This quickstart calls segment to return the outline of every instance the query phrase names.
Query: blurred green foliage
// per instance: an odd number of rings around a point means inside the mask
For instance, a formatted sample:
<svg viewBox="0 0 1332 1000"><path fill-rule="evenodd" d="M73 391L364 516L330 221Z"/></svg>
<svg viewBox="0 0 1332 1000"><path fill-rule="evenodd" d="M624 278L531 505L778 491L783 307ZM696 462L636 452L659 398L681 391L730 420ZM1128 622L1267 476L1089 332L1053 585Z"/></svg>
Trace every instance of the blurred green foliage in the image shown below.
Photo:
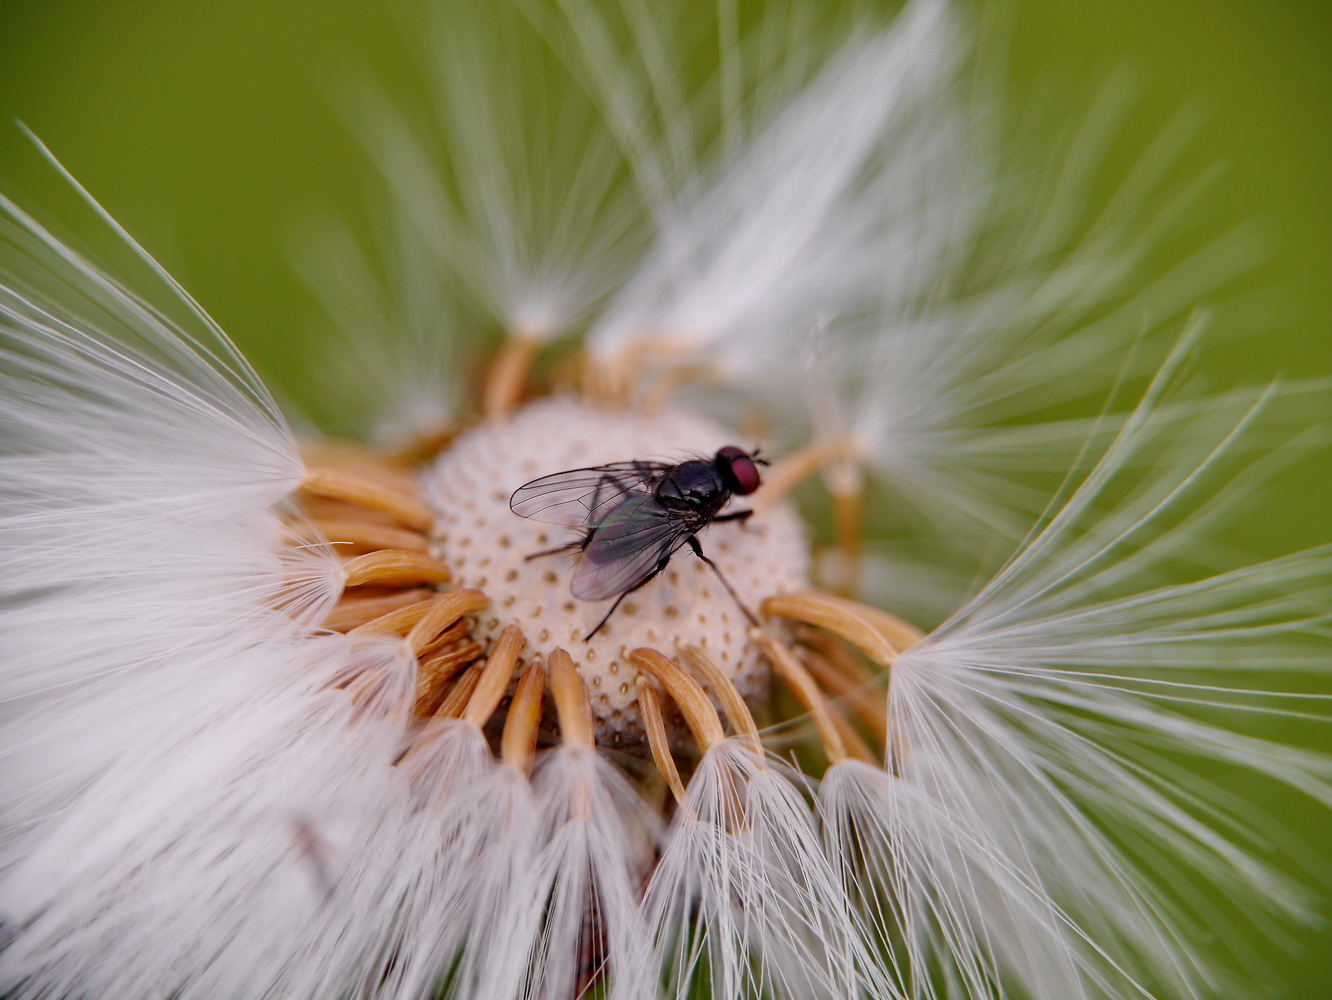
<svg viewBox="0 0 1332 1000"><path fill-rule="evenodd" d="M9 0L0 7L0 119L24 121L112 213L192 291L268 378L297 401L308 388L307 369L319 350L319 311L288 263L291 231L310 214L330 210L362 218L369 167L336 110L336 93L349 80L368 71L390 83L403 72L406 47L391 5L367 0L236 0L214 5L165 0ZM1019 102L1045 103L1073 112L1116 70L1128 69L1141 93L1115 152L1129 165L1181 108L1200 108L1204 125L1178 167L1183 172L1224 168L1199 207L1203 231L1219 233L1253 220L1268 252L1240 284L1250 303L1252 334L1211 346L1201 365L1216 381L1332 374L1332 9L1326 0L1016 0L979 9L1008 38L1006 74ZM1332 537L1332 475L1325 452L1297 463L1271 485L1265 506L1232 532L1235 544L1261 557L1322 543ZM68 200L17 127L0 126L0 182L28 205L52 206ZM1314 930L1304 957L1283 967L1271 991L1286 1000L1318 1000L1332 993L1332 935ZM1311 811L1292 823L1332 861L1326 816ZM1332 397L1312 401L1308 420L1332 420ZM1332 917L1332 879L1320 892Z"/></svg>

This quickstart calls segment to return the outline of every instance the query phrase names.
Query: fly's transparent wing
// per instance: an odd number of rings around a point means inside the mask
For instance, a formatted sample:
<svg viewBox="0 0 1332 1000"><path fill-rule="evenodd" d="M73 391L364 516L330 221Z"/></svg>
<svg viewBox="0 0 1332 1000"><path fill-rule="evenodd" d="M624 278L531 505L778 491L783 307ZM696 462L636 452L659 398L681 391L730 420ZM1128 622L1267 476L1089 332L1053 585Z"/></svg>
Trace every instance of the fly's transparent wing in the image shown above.
<svg viewBox="0 0 1332 1000"><path fill-rule="evenodd" d="M665 463L634 461L565 471L536 479L518 488L510 498L510 509L522 516L545 522L576 527L595 526L626 500L652 498L658 483L674 466Z"/></svg>
<svg viewBox="0 0 1332 1000"><path fill-rule="evenodd" d="M698 527L694 519L667 511L653 496L624 499L597 524L574 570L571 590L575 597L587 600L600 600L618 596L642 584L656 569L661 562L682 545L690 533Z"/></svg>

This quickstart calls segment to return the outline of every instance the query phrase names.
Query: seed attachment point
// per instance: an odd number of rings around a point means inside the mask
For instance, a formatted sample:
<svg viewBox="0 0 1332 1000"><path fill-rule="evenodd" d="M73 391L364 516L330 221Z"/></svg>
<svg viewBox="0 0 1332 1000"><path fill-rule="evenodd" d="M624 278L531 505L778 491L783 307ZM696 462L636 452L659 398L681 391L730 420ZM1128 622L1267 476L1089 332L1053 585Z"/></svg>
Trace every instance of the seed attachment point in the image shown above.
<svg viewBox="0 0 1332 1000"><path fill-rule="evenodd" d="M413 530L423 532L429 529L433 520L429 509L415 487L407 482L395 482L381 476L373 476L343 468L313 467L306 470L301 488L310 495L348 502L387 514Z"/></svg>
<svg viewBox="0 0 1332 1000"><path fill-rule="evenodd" d="M716 711L699 683L672 660L655 650L644 647L633 650L628 658L653 676L662 686L679 707L700 749L704 752L724 739L725 734Z"/></svg>
<svg viewBox="0 0 1332 1000"><path fill-rule="evenodd" d="M860 603L816 591L803 591L768 598L761 604L763 614L805 622L830 631L858 647L876 664L889 669L898 656L898 650L885 636L880 626L880 612Z"/></svg>

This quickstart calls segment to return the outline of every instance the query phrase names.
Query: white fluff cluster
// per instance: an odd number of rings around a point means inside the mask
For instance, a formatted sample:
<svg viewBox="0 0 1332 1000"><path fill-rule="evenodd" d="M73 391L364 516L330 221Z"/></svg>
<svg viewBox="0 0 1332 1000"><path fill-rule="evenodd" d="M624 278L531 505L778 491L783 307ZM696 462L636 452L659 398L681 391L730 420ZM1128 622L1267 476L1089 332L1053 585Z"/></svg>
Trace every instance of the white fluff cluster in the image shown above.
<svg viewBox="0 0 1332 1000"><path fill-rule="evenodd" d="M591 83L626 140L636 175L674 179L644 184L655 240L588 328L587 349L602 362L637 356L665 366L705 365L729 386L728 394L697 392L690 402L733 420L746 404L761 409L775 439L790 447L813 438L849 438L861 453L841 477L868 474L887 508L931 547L936 568L946 568L960 549L964 572L974 572L977 550L1011 551L1049 499L1049 488L1031 488L1032 477L1064 474L1081 458L1092 432L1112 433L1114 422L1048 418L1071 401L1100 398L1119 381L1152 372L1162 354L1146 334L1187 311L1245 256L1237 238L1218 238L1165 275L1141 275L1140 257L1199 192L1164 183L1188 133L1187 122L1175 123L1124 179L1100 214L1084 208L1128 97L1111 87L1046 177L1017 162L1006 176L994 81L974 65L966 23L946 0L912 0L886 31L853 33L815 72L807 68L804 83L735 81L743 100L725 101L727 75L687 103L684 74L671 75L670 20L633 18L633 50L654 73L598 73ZM734 76L768 66L775 38L800 51L794 13L771 12L747 46L736 43ZM672 122L718 102L720 144L649 134L642 122ZM577 0L566 0L584 60L604 58L590 41L607 22ZM942 601L960 598L952 585Z"/></svg>
<svg viewBox="0 0 1332 1000"><path fill-rule="evenodd" d="M938 188L964 170L968 152L946 98L961 51L946 4L920 1L908 6L888 32L851 40L815 78L715 169L715 179L685 201L661 207L655 243L588 334L590 349L608 355L646 337L664 337L718 360L728 376L773 378L772 367L792 386L799 370L780 363L820 320L857 306L884 287L934 279L933 271L912 266L952 236L950 219L933 216L970 207L937 199Z"/></svg>
<svg viewBox="0 0 1332 1000"><path fill-rule="evenodd" d="M0 289L0 346L5 388L0 400L3 524L4 715L6 740L4 840L7 853L30 847L37 830L165 720L197 710L195 684L214 685L216 698L230 700L240 692L216 665L257 648L263 656L286 655L298 633L272 624L271 599L283 581L300 620L314 620L336 595L323 552L282 555L283 530L272 508L298 484L301 470L292 439L262 389L233 358L187 339L147 304L127 294L60 245L9 202L0 203L6 240L43 266L31 284Z"/></svg>
<svg viewBox="0 0 1332 1000"><path fill-rule="evenodd" d="M988 996L998 982L1013 981L1030 997L1230 995L1247 988L1197 961L1218 936L1251 976L1260 974L1258 942L1283 920L1312 918L1314 897L1284 858L1273 856L1281 828L1230 787L1236 775L1254 772L1332 806L1332 760L1243 732L1257 715L1300 715L1311 703L1276 690L1272 677L1326 676L1318 639L1326 636L1332 552L1321 550L1217 575L1194 572L1187 583L1171 563L1190 551L1217 498L1198 504L1199 482L1229 457L1240 429L1205 420L1213 441L1194 440L1161 471L1133 474L1135 458L1170 455L1178 422L1159 418L1149 394L1096 464L996 576L893 666L889 696L890 774L855 763L834 766L824 777L819 798L866 932L884 948L886 969L914 996ZM1128 493L1109 514L1096 505L1122 489ZM938 970L947 987L917 979L922 969Z"/></svg>
<svg viewBox="0 0 1332 1000"><path fill-rule="evenodd" d="M798 10L743 37L723 3L720 70L691 90L669 40L685 6L625 3L615 24L579 0L528 15L565 56L590 103L574 102L579 130L601 122L584 174L525 191L519 111L478 86L501 86L499 68L458 41L440 78L448 102L482 95L500 109L493 135L475 118L443 188L401 119L369 114L391 134L376 147L399 200L400 249L437 242L392 282L411 316L452 280L517 332L550 338L609 302L588 329L593 356L649 346L707 362L730 381L715 409L752 404L780 429L857 435L863 467L951 529L960 522L1011 528L1010 510L1050 506L1008 562L892 668L887 760L835 762L820 784L733 736L707 748L667 829L620 765L586 746L544 750L531 778L496 760L473 723L453 719L411 729L416 664L401 643L328 634L318 627L341 590L336 560L324 547L293 547L286 506L303 473L290 433L266 392L218 329L176 288L193 324L184 330L67 249L8 201L0 203L15 270L0 294L0 993L13 998L567 998L591 987L613 998L1082 998L1233 995L1230 974L1258 974L1257 940L1306 908L1294 861L1280 855L1281 825L1227 785L1235 774L1332 805L1329 759L1245 732L1251 719L1313 712L1280 688L1304 670L1325 686L1331 554L1323 550L1180 582L1182 566L1221 557L1205 540L1228 498L1208 496L1259 409L1244 399L1174 409L1163 400L1180 358L1173 357L1136 409L1101 423L1017 429L986 421L1059 399L1090 365L1105 377L1129 343L1119 307L1084 323L1104 303L1129 303L1125 249L1099 230L1069 253L1054 209L981 280L957 276L994 234L993 182L976 162L978 117L952 102L965 34L944 0L913 0L888 30L858 33L821 69L797 46L784 77L773 56L801 32ZM1012 495L993 456L1077 469L1062 496ZM656 238L626 278L618 261L635 218ZM625 183L637 207L606 206L594 193ZM1220 939L1238 968L1218 973L1203 956ZM565 137L538 164L573 155ZM813 388L812 414L794 405Z"/></svg>

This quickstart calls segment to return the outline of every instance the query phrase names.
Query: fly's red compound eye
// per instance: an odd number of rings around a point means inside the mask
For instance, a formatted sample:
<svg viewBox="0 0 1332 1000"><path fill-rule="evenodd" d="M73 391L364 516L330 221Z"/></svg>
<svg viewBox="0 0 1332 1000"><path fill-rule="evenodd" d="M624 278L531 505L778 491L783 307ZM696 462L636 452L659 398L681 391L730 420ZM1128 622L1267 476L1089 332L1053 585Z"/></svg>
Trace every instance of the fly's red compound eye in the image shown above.
<svg viewBox="0 0 1332 1000"><path fill-rule="evenodd" d="M735 446L725 446L717 452L716 459L719 466L728 471L729 486L733 492L742 495L753 493L760 486L760 474L756 463L748 453Z"/></svg>

